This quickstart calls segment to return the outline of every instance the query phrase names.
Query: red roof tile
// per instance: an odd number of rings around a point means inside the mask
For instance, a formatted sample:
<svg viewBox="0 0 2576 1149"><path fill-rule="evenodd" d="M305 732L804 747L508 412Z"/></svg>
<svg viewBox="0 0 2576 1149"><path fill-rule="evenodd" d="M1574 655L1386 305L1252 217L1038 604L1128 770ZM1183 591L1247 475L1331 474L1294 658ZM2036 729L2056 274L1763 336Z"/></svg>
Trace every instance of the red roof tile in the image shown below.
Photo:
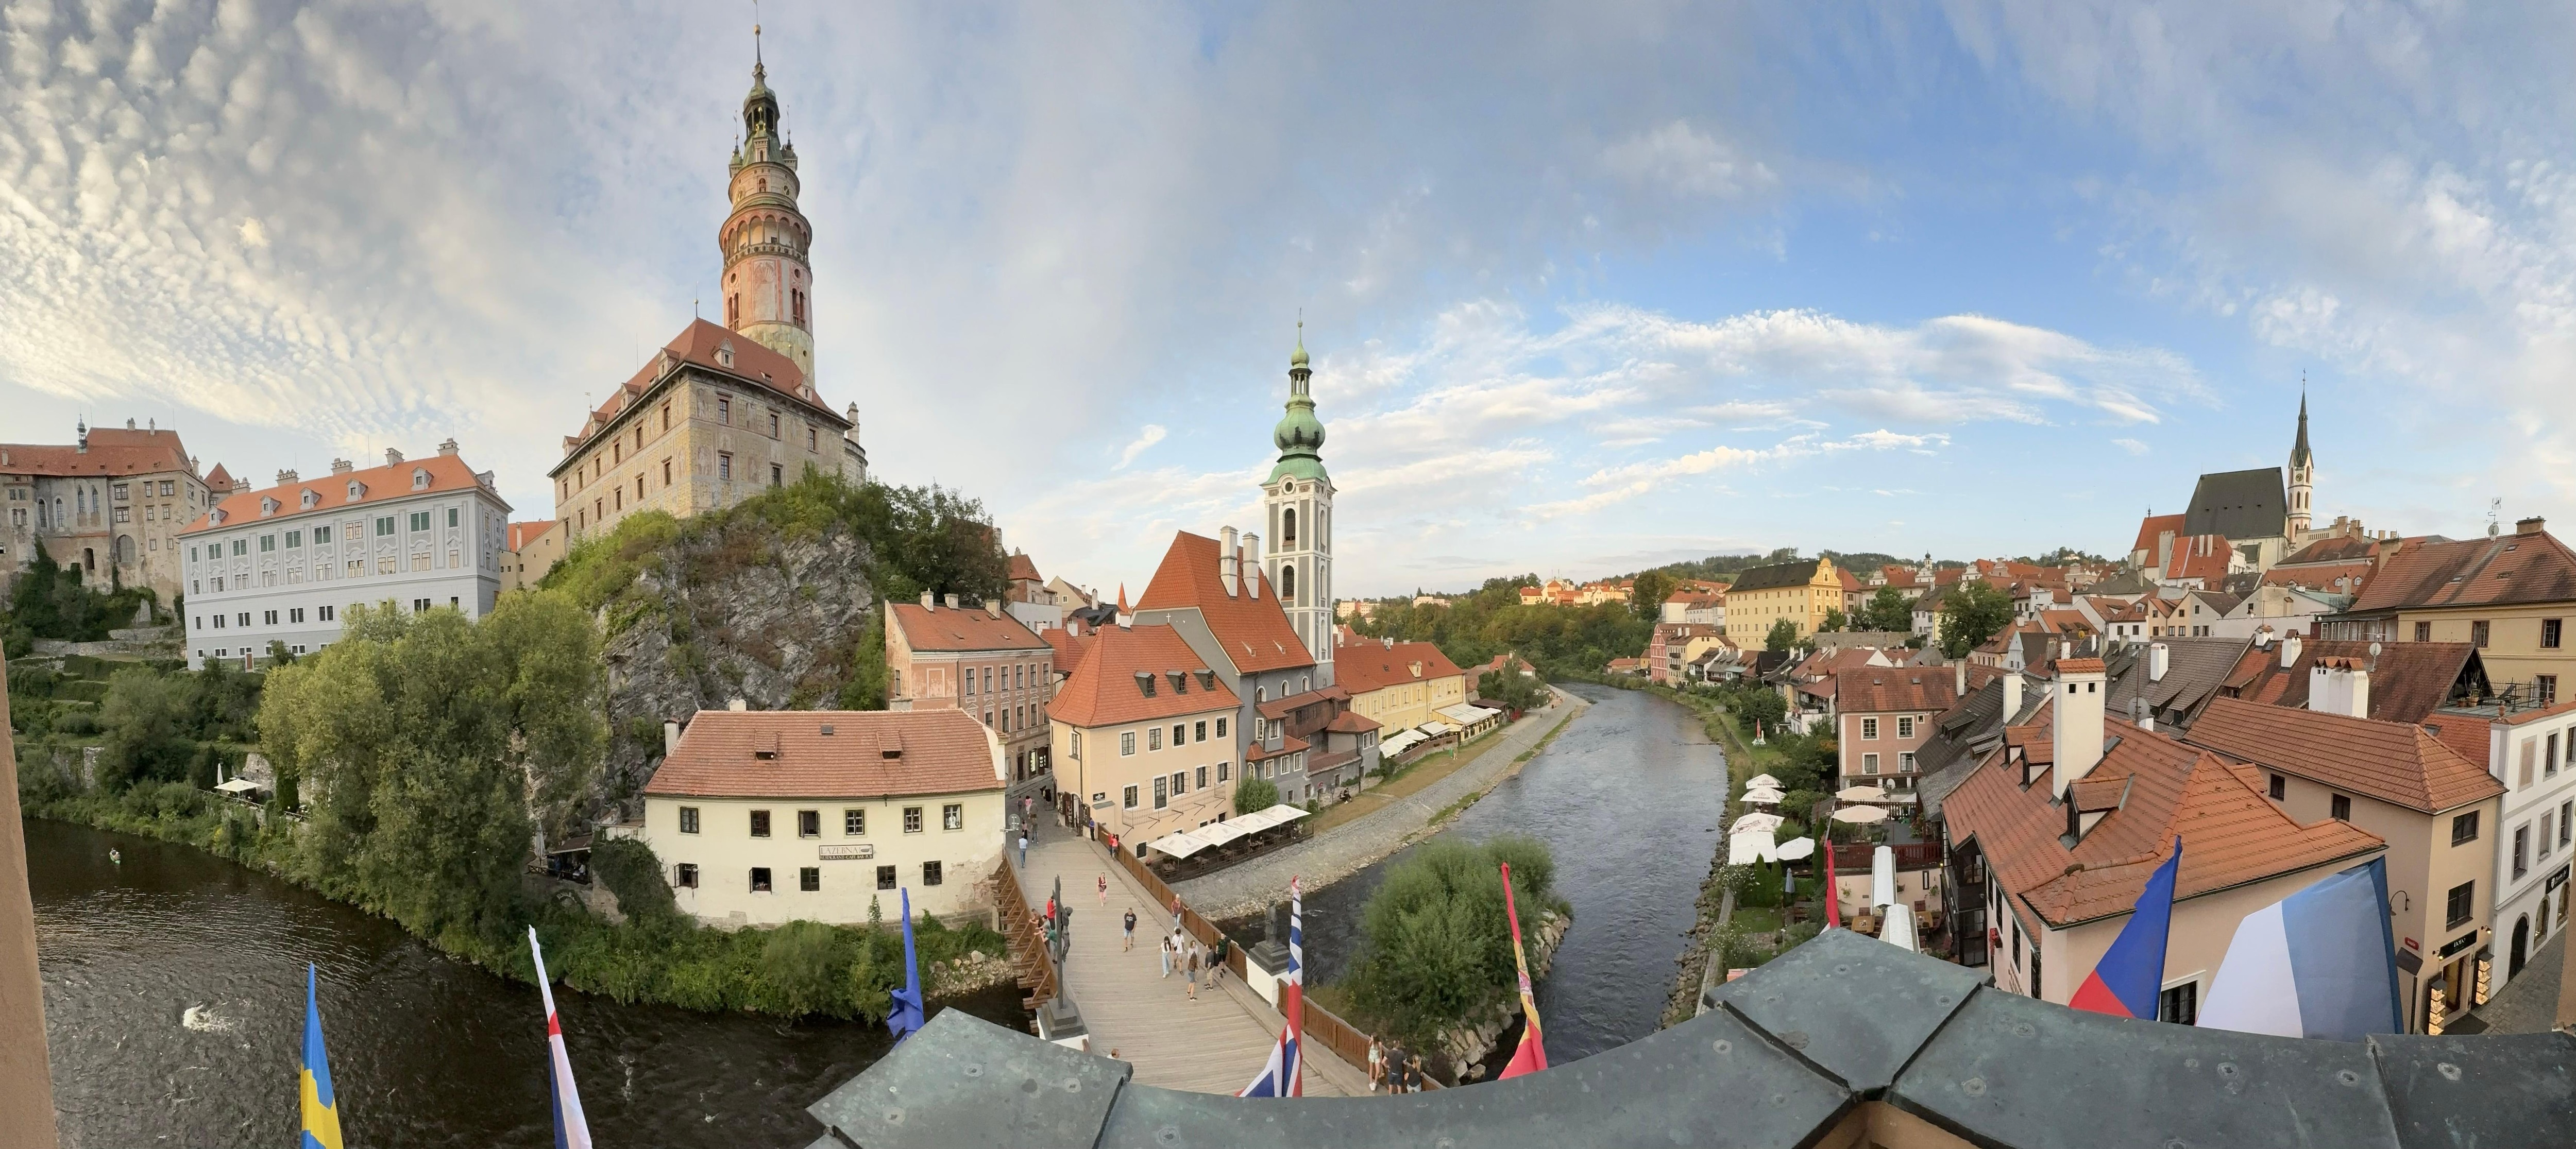
<svg viewBox="0 0 2576 1149"><path fill-rule="evenodd" d="M699 711L645 789L647 795L717 797L829 798L958 793L1001 788L1007 776L999 738L961 709L913 711Z"/></svg>
<svg viewBox="0 0 2576 1149"><path fill-rule="evenodd" d="M1838 714L1904 711L1944 711L1956 703L1953 671L1947 667L1879 667L1840 671L1834 677Z"/></svg>
<svg viewBox="0 0 2576 1149"><path fill-rule="evenodd" d="M99 428L89 431L89 447L84 453L75 445L27 444L0 444L0 473L49 477L114 476L170 472L193 472L175 430L130 430L119 428Z"/></svg>
<svg viewBox="0 0 2576 1149"><path fill-rule="evenodd" d="M1390 647L1380 643L1363 642L1336 650L1335 667L1336 684L1354 695L1366 693L1394 685L1423 682L1438 678L1462 675L1462 671L1430 642L1397 643Z"/></svg>
<svg viewBox="0 0 2576 1149"><path fill-rule="evenodd" d="M2184 737L2187 742L2228 756L2427 813L2435 813L2504 793L2502 784L2419 725L2272 706L2223 697L2213 700Z"/></svg>
<svg viewBox="0 0 2576 1149"><path fill-rule="evenodd" d="M734 377L746 386L764 389L784 401L796 404L834 426L847 426L842 415L827 407L791 359L742 334L702 318L694 320L662 349L670 356L716 374ZM606 430L629 405L641 399L666 372L662 357L658 356L635 373L592 412L579 434L565 437L565 460L554 468L558 471L595 436ZM730 367L719 361L718 352L729 347L732 360Z"/></svg>
<svg viewBox="0 0 2576 1149"><path fill-rule="evenodd" d="M560 520L536 520L509 523L507 549L515 551L522 549L554 526Z"/></svg>
<svg viewBox="0 0 2576 1149"><path fill-rule="evenodd" d="M1045 648L1050 645L1009 613L989 614L980 607L932 609L916 603L892 603L890 609L907 645L917 651L1016 651Z"/></svg>
<svg viewBox="0 0 2576 1149"><path fill-rule="evenodd" d="M1087 657L1078 665L1047 707L1050 718L1081 727L1098 727L1237 708L1240 701L1219 674L1211 686L1196 673L1211 669L1169 625L1140 624L1130 628L1113 627L1097 632ZM1153 694L1146 695L1136 675L1153 675ZM1177 689L1170 675L1181 671L1184 681Z"/></svg>
<svg viewBox="0 0 2576 1149"><path fill-rule="evenodd" d="M2354 613L2396 609L2554 602L2576 599L2576 554L2546 531L2508 534L2462 541L2430 542L2408 547L2384 564L2351 608Z"/></svg>
<svg viewBox="0 0 2576 1149"><path fill-rule="evenodd" d="M479 478L457 455L432 456L257 490L242 487L214 502L207 511L182 528L183 534L215 529L236 529L251 523L323 515L426 493L478 489ZM414 472L427 472L427 486L415 487ZM262 500L273 500L277 506L263 518ZM309 509L301 496L309 490L317 497ZM354 499L348 494L351 483L359 484L359 494ZM225 516L219 525L212 520L218 510ZM484 494L498 502L498 496L486 489Z"/></svg>
<svg viewBox="0 0 2576 1149"><path fill-rule="evenodd" d="M1024 554L1016 552L1009 556L1007 578L1012 581L1025 581L1040 582L1044 581L1033 561Z"/></svg>
<svg viewBox="0 0 2576 1149"><path fill-rule="evenodd" d="M1068 674L1080 665L1096 640L1096 634L1089 632L1076 634L1070 626L1063 628L1051 628L1037 633L1054 650L1053 667L1058 674Z"/></svg>
<svg viewBox="0 0 2576 1149"><path fill-rule="evenodd" d="M2265 648L2248 647L2223 685L2238 698L2267 705L2298 708L2307 706L2312 672L2319 658L2359 659L2370 668L2369 718L2387 722L2418 723L2449 701L2452 689L2476 657L2475 647L2467 643L2384 643L2375 657L2369 648L2375 644L2360 640L2303 640L2298 660L2289 668L2281 667L2282 643L2277 639Z"/></svg>
<svg viewBox="0 0 2576 1149"><path fill-rule="evenodd" d="M1237 671L1249 673L1313 665L1315 660L1288 622L1277 595L1257 566L1248 563L1236 595L1227 595L1220 579L1219 546L1216 540L1179 531L1136 607L1140 611L1197 609Z"/></svg>
<svg viewBox="0 0 2576 1149"><path fill-rule="evenodd" d="M2182 538L2186 516L2182 514L2143 517L2132 551L2157 552L2161 534L2170 531L2177 539Z"/></svg>

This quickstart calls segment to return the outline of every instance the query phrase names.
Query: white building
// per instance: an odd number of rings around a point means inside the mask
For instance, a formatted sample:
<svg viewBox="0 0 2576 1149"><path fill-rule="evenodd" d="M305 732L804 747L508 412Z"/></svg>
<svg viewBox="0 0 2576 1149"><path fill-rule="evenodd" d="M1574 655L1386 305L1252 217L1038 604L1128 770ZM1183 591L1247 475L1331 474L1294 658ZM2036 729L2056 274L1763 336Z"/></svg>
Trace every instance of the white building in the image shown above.
<svg viewBox="0 0 2576 1149"><path fill-rule="evenodd" d="M2505 785L2494 850L2491 992L2520 974L2545 941L2567 926L2571 859L2576 859L2576 765L2576 701L2542 709L2502 715L2495 705L2440 709L2425 721L2456 749L2469 750L2483 736L2489 773ZM2450 724L2466 721L2479 727L2464 738ZM2558 977L2556 966L2535 971L2542 977Z"/></svg>
<svg viewBox="0 0 2576 1149"><path fill-rule="evenodd" d="M1000 735L960 708L907 711L699 711L644 789L643 839L666 866L679 909L707 923L727 927L776 925L795 920L857 925L871 920L870 905L889 923L900 920L902 891L908 889L914 914L989 914L991 901L981 891L1003 861L1007 759Z"/></svg>
<svg viewBox="0 0 2576 1149"><path fill-rule="evenodd" d="M390 603L409 612L452 606L473 620L490 611L500 590L510 507L495 492L491 472L472 472L449 439L433 457L407 463L399 452L388 449L386 465L362 470L336 460L330 476L302 482L293 471L279 472L277 485L260 490L238 488L181 531L188 661L194 670L210 659L266 659L272 640L296 655L317 651L340 636L343 612L354 605Z"/></svg>

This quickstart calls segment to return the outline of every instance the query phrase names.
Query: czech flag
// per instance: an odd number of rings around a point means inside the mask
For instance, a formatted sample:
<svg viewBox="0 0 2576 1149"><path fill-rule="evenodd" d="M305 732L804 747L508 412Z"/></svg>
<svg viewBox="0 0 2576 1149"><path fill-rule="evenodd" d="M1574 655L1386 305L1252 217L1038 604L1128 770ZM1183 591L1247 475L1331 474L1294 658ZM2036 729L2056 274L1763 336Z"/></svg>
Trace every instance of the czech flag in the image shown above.
<svg viewBox="0 0 2576 1149"><path fill-rule="evenodd" d="M2196 1022L2201 1026L2246 1032L2358 1042L2370 1034L2403 1033L2384 861L2376 858L2368 864L2342 872L2244 918L2238 926Z"/></svg>
<svg viewBox="0 0 2576 1149"><path fill-rule="evenodd" d="M2073 1008L2145 1020L2156 1020L2169 931L2173 894L2183 845L2177 836L2171 856L2152 873L2136 903L2133 915L2068 1003Z"/></svg>
<svg viewBox="0 0 2576 1149"><path fill-rule="evenodd" d="M1302 899L1299 882L1292 877L1287 969L1278 983L1279 1001L1286 1023L1261 1073L1237 1095L1241 1097L1302 1097L1302 1065L1300 1049L1302 1034Z"/></svg>
<svg viewBox="0 0 2576 1149"><path fill-rule="evenodd" d="M314 966L308 962L308 1012L298 1074L302 1132L299 1149L343 1149L343 1140L336 1109L336 1097L327 1063L322 1029L318 1011L317 980Z"/></svg>
<svg viewBox="0 0 2576 1149"><path fill-rule="evenodd" d="M529 931L532 955L547 1017L555 1149L591 1149L593 1144L582 1105L571 1073L566 1046L534 926Z"/></svg>

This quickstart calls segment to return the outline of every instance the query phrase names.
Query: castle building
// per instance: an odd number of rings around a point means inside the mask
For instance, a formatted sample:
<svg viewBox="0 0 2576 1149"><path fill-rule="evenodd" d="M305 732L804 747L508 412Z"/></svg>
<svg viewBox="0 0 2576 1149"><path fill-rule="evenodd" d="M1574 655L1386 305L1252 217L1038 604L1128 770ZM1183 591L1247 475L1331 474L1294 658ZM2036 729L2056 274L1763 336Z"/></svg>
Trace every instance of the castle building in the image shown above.
<svg viewBox="0 0 2576 1149"><path fill-rule="evenodd" d="M730 211L716 237L724 257L722 326L697 318L589 415L578 434L564 437L565 456L549 473L556 485L555 514L574 541L595 535L637 511L653 508L681 518L729 506L810 472L834 473L853 484L867 481L855 403L836 413L814 388L809 222L798 207L797 156L783 131L779 104L756 57L753 84L742 106L744 137L730 160Z"/></svg>
<svg viewBox="0 0 2576 1149"><path fill-rule="evenodd" d="M177 532L209 506L209 487L174 431L135 427L130 419L124 429L76 427L75 444L0 444L0 594L14 586L16 572L33 561L40 545L58 564L79 570L83 579L102 588L112 582L152 587L166 609L182 588Z"/></svg>

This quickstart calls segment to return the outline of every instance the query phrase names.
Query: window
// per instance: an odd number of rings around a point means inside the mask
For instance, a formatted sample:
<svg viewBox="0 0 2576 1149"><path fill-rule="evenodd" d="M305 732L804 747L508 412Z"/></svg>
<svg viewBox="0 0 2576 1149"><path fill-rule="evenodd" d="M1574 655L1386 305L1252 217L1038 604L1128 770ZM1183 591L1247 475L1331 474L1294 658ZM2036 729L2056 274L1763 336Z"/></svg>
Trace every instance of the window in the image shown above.
<svg viewBox="0 0 2576 1149"><path fill-rule="evenodd" d="M733 455L729 452L718 452L718 476L720 480L731 481L733 477Z"/></svg>
<svg viewBox="0 0 2576 1149"><path fill-rule="evenodd" d="M277 548L277 536L273 534L260 535L258 550L263 553L273 553Z"/></svg>
<svg viewBox="0 0 2576 1149"><path fill-rule="evenodd" d="M943 864L939 861L925 861L922 867L922 878L924 886L938 886L942 884L943 876Z"/></svg>
<svg viewBox="0 0 2576 1149"><path fill-rule="evenodd" d="M717 399L717 410L719 422L729 424L730 420L730 397L719 395Z"/></svg>
<svg viewBox="0 0 2576 1149"><path fill-rule="evenodd" d="M679 810L679 832L686 834L700 834L700 808L683 806Z"/></svg>
<svg viewBox="0 0 2576 1149"><path fill-rule="evenodd" d="M312 529L312 541L317 544L328 543L332 541L332 528L328 526L317 526Z"/></svg>
<svg viewBox="0 0 2576 1149"><path fill-rule="evenodd" d="M1133 756L1136 752L1136 737L1134 732L1130 731L1120 733L1121 756ZM1131 807L1135 804L1131 801L1127 804Z"/></svg>
<svg viewBox="0 0 2576 1149"><path fill-rule="evenodd" d="M1132 810L1137 808L1139 804L1139 789L1137 785L1130 784L1123 787L1122 794L1122 809Z"/></svg>
<svg viewBox="0 0 2576 1149"><path fill-rule="evenodd" d="M335 620L336 612L336 606L325 605L315 608L317 620L326 622Z"/></svg>
<svg viewBox="0 0 2576 1149"><path fill-rule="evenodd" d="M1152 781L1153 795L1153 808L1157 810L1167 808L1169 803L1169 778L1158 774Z"/></svg>
<svg viewBox="0 0 2576 1149"><path fill-rule="evenodd" d="M864 836L866 829L866 810L859 808L844 809L844 836Z"/></svg>
<svg viewBox="0 0 2576 1149"><path fill-rule="evenodd" d="M451 507L447 509L446 520L446 526L450 528L457 528L459 524L459 509Z"/></svg>
<svg viewBox="0 0 2576 1149"><path fill-rule="evenodd" d="M288 614L290 623L300 624L305 622L305 608L290 608Z"/></svg>
<svg viewBox="0 0 2576 1149"><path fill-rule="evenodd" d="M2545 858L2550 854L2553 844L2552 829L2554 813L2544 812L2541 818L2537 838L2538 845L2537 852L2540 858Z"/></svg>
<svg viewBox="0 0 2576 1149"><path fill-rule="evenodd" d="M2418 621L2413 625L2414 641L2421 642L2431 642L2431 623L2427 621Z"/></svg>
<svg viewBox="0 0 2576 1149"><path fill-rule="evenodd" d="M2451 888L2446 895L2446 928L2454 928L2468 923L2473 916L2474 880Z"/></svg>
<svg viewBox="0 0 2576 1149"><path fill-rule="evenodd" d="M1874 741L1878 736L1878 719L1874 717L1863 717L1861 721L1861 738Z"/></svg>
<svg viewBox="0 0 2576 1149"><path fill-rule="evenodd" d="M750 832L752 837L763 838L771 836L771 812L767 810L755 810L750 812Z"/></svg>
<svg viewBox="0 0 2576 1149"><path fill-rule="evenodd" d="M432 609L432 600L425 598L418 598L411 601L412 609L415 613L425 612Z"/></svg>
<svg viewBox="0 0 2576 1149"><path fill-rule="evenodd" d="M2520 879L2528 873L2529 826L2515 828L2513 836L2511 857L2512 863L2511 874L2514 879Z"/></svg>
<svg viewBox="0 0 2576 1149"><path fill-rule="evenodd" d="M1901 739L1914 737L1915 718L1908 716L1902 716L1897 719L1897 737Z"/></svg>
<svg viewBox="0 0 2576 1149"><path fill-rule="evenodd" d="M923 832L923 806L907 806L902 809L903 832L907 834L915 834Z"/></svg>
<svg viewBox="0 0 2576 1149"><path fill-rule="evenodd" d="M2490 623L2485 620L2477 620L2471 622L2471 634L2470 639L2473 646L2482 649L2489 647Z"/></svg>
<svg viewBox="0 0 2576 1149"><path fill-rule="evenodd" d="M799 892L820 892L820 867L804 867L799 869Z"/></svg>
<svg viewBox="0 0 2576 1149"><path fill-rule="evenodd" d="M2562 620L2553 618L2541 620L2541 630L2540 647L2556 649L2561 646L2562 632Z"/></svg>
<svg viewBox="0 0 2576 1149"><path fill-rule="evenodd" d="M2550 733L2547 738L2544 766L2544 776L2554 776L2558 769L2559 733Z"/></svg>
<svg viewBox="0 0 2576 1149"><path fill-rule="evenodd" d="M1227 737L1228 719L1221 717L1215 720L1215 736L1220 739Z"/></svg>
<svg viewBox="0 0 2576 1149"><path fill-rule="evenodd" d="M2568 846L2571 841L2571 834L2576 834L2576 799L2561 803L2558 820L2559 829L2557 841L2560 846Z"/></svg>
<svg viewBox="0 0 2576 1149"><path fill-rule="evenodd" d="M1229 762L1221 761L1216 766L1216 781L1221 784L1229 780Z"/></svg>
<svg viewBox="0 0 2576 1149"><path fill-rule="evenodd" d="M1158 726L1147 730L1147 750L1160 750L1163 745L1163 729Z"/></svg>
<svg viewBox="0 0 2576 1149"><path fill-rule="evenodd" d="M250 616L249 612L239 612L237 615L237 625L243 627L247 627L251 625Z"/></svg>
<svg viewBox="0 0 2576 1149"><path fill-rule="evenodd" d="M2451 845L2456 846L2475 841L2479 835L2480 812L2472 811L2455 816L2451 824Z"/></svg>
<svg viewBox="0 0 2576 1149"><path fill-rule="evenodd" d="M892 890L897 888L897 868L892 865L881 865L876 868L877 890Z"/></svg>
<svg viewBox="0 0 2576 1149"><path fill-rule="evenodd" d="M772 892L771 870L766 867L752 867L750 871L750 892Z"/></svg>
<svg viewBox="0 0 2576 1149"><path fill-rule="evenodd" d="M1186 726L1182 724L1176 724L1171 728L1172 736L1172 745L1176 747L1186 744Z"/></svg>
<svg viewBox="0 0 2576 1149"><path fill-rule="evenodd" d="M818 810L799 810L797 814L797 830L799 838L814 838L820 836L820 814Z"/></svg>
<svg viewBox="0 0 2576 1149"><path fill-rule="evenodd" d="M2197 982L2187 982L2181 985L2165 989L2159 993L2157 1021L2183 1025L2196 1025L2196 1012Z"/></svg>
<svg viewBox="0 0 2576 1149"><path fill-rule="evenodd" d="M672 471L673 463L671 459L666 458L661 464L662 480L667 488L672 482Z"/></svg>
<svg viewBox="0 0 2576 1149"><path fill-rule="evenodd" d="M772 463L769 469L769 485L774 487L783 486L783 469L781 465Z"/></svg>
<svg viewBox="0 0 2576 1149"><path fill-rule="evenodd" d="M1875 753L1865 753L1863 757L1863 774L1874 775L1879 774L1879 755Z"/></svg>
<svg viewBox="0 0 2576 1149"><path fill-rule="evenodd" d="M2274 773L2269 776L2269 788L2268 793L2270 798L2277 801L2285 799L2286 780L2284 775Z"/></svg>
<svg viewBox="0 0 2576 1149"><path fill-rule="evenodd" d="M2330 816L2336 820L2349 821L2351 814L2351 799L2347 796L2337 794L2331 796L2330 805Z"/></svg>
<svg viewBox="0 0 2576 1149"><path fill-rule="evenodd" d="M1170 776L1172 791L1175 796L1185 793L1190 789L1189 782L1189 773L1185 771L1177 771Z"/></svg>
<svg viewBox="0 0 2576 1149"><path fill-rule="evenodd" d="M694 889L699 886L698 867L692 863L679 863L675 868L674 884L676 888Z"/></svg>
<svg viewBox="0 0 2576 1149"><path fill-rule="evenodd" d="M957 803L943 804L942 824L945 831L958 831L964 829L963 805Z"/></svg>
<svg viewBox="0 0 2576 1149"><path fill-rule="evenodd" d="M2546 707L2554 704L2556 691L2556 675L2536 675L2537 704Z"/></svg>
<svg viewBox="0 0 2576 1149"><path fill-rule="evenodd" d="M1207 766L1198 766L1195 771L1194 786L1198 789L1206 789L1209 783Z"/></svg>
<svg viewBox="0 0 2576 1149"><path fill-rule="evenodd" d="M246 539L237 538L230 541L232 555L238 557L246 554Z"/></svg>
<svg viewBox="0 0 2576 1149"><path fill-rule="evenodd" d="M274 610L263 611L263 625L274 626L278 624L278 612Z"/></svg>

